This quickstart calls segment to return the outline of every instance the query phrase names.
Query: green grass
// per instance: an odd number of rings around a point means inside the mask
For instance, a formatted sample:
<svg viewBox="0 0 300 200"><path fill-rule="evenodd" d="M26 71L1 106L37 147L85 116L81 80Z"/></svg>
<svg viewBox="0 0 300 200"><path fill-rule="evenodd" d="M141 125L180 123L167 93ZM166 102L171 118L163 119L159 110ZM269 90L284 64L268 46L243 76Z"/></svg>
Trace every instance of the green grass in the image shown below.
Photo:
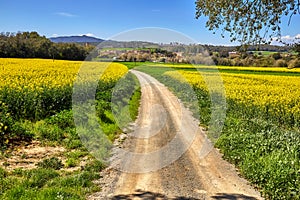
<svg viewBox="0 0 300 200"><path fill-rule="evenodd" d="M148 63L151 63L149 62L118 62L125 65L129 68L127 69L132 69L139 66L144 65Z"/></svg>
<svg viewBox="0 0 300 200"><path fill-rule="evenodd" d="M98 186L93 183L93 180L99 178L99 172L106 166L93 158L90 154L84 147L76 132L74 125L72 122L73 119L71 111L62 111L56 115L37 122L25 121L21 123L21 126L32 134L34 138L40 141L42 145L53 146L62 146L71 151L64 154L67 159L65 165L64 165L60 159L56 157L46 158L38 163L36 165L38 169L27 170L17 169L11 172L6 171L5 169L0 167L0 199L8 200L21 199L84 199L87 194L101 190ZM65 169L78 166L79 162L86 157L89 163L84 168L70 173L65 171Z"/></svg>
<svg viewBox="0 0 300 200"><path fill-rule="evenodd" d="M279 52L269 51L251 51L255 54L253 55L259 55L260 54L264 56L268 56L274 54L274 53L278 53Z"/></svg>
<svg viewBox="0 0 300 200"><path fill-rule="evenodd" d="M141 89L142 88L138 87L137 88L133 94L129 103L129 108L130 116L132 120L136 120L136 119L138 115L140 102L141 96Z"/></svg>
<svg viewBox="0 0 300 200"><path fill-rule="evenodd" d="M216 145L222 150L226 159L227 159L239 167L243 175L260 189L263 195L270 199L299 199L300 177L299 178L300 162L300 154L299 150L300 134L298 130L287 130L258 116L251 118L244 115L231 112L227 116L227 118L223 132Z"/></svg>
<svg viewBox="0 0 300 200"><path fill-rule="evenodd" d="M112 50L132 50L135 48L102 48L101 51Z"/></svg>
<svg viewBox="0 0 300 200"><path fill-rule="evenodd" d="M70 158L68 159L67 159L66 163L66 167L71 168L72 167L76 167L78 163L78 160L74 159L75 158Z"/></svg>
<svg viewBox="0 0 300 200"><path fill-rule="evenodd" d="M25 170L19 169L9 173L5 171L5 176L0 174L0 196L2 200L29 199L47 200L50 199L85 199L86 195L92 192L98 191L99 187L94 184L93 180L100 178L99 171L103 170L105 166L101 163L95 160L91 162L82 170L70 173L62 171L59 171L52 169L43 166L39 168L30 170ZM0 168L0 173L6 170Z"/></svg>

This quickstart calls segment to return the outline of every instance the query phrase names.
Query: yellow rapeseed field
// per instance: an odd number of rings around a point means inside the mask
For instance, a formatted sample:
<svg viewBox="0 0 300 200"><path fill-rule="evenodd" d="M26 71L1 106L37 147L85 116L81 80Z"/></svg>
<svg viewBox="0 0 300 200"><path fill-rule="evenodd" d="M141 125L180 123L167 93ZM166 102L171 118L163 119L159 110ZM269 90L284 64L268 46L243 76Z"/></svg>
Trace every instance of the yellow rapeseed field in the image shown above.
<svg viewBox="0 0 300 200"><path fill-rule="evenodd" d="M89 62L69 61L37 59L22 59L0 58L0 100L6 104L17 118L40 118L54 113L59 110L65 109L69 109L71 104L72 91L74 82L76 79L80 69L84 68L88 72L80 73L83 74L94 73L94 69L97 73L96 74L103 83L115 81L125 75L128 71L127 67L121 64L111 63ZM84 80L89 82L89 77Z"/></svg>
<svg viewBox="0 0 300 200"><path fill-rule="evenodd" d="M184 64L175 64L177 65L168 64L160 65L159 63L159 66L162 67L167 67L176 68L195 69L195 68L200 70L203 69L215 68L221 71L224 70L244 71L255 72L282 72L295 73L300 72L300 68L294 68L290 69L281 67L247 67L241 66L243 67L237 66L214 66L200 65L196 65L188 64L190 65ZM157 66L158 64L151 64L153 65L148 65L151 66Z"/></svg>
<svg viewBox="0 0 300 200"><path fill-rule="evenodd" d="M295 125L299 125L300 121L300 76L289 76L285 74L264 74L263 72L259 74L244 73L240 73L220 72L225 88L226 98L232 100L237 103L235 106L240 105L240 110L247 112L253 108L260 110L262 115L263 114L267 116L276 118L279 122L286 123L293 126ZM174 78L179 79L183 78L194 86L209 91L203 77L213 80L218 78L218 75L214 72L208 72L202 71L201 73L193 71L186 71L181 70L174 72L167 72L166 74ZM284 71L283 69L273 68L273 70ZM258 69L250 68L253 70L261 70L261 68L256 68ZM244 67L239 69L245 69Z"/></svg>
<svg viewBox="0 0 300 200"><path fill-rule="evenodd" d="M68 61L54 60L56 61L41 59L8 59L0 58L0 88L7 86L16 89L20 90L24 88L38 89L42 86L53 87L72 86L78 72L83 63L79 61ZM87 63L87 62L83 65L89 65L92 67L100 67L104 72L101 79L106 80L115 80L123 76L129 70L123 65L114 63L110 64L104 63L95 63L97 62Z"/></svg>

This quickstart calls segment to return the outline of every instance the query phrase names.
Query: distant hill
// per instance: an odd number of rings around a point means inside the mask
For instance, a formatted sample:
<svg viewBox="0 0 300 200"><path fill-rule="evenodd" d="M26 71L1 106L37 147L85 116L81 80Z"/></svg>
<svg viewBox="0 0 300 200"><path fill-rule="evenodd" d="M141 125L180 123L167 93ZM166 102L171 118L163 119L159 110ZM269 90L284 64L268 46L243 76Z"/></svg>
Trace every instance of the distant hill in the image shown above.
<svg viewBox="0 0 300 200"><path fill-rule="evenodd" d="M101 39L84 35L82 36L69 36L53 37L49 38L52 42L57 43L100 43L104 41L105 40Z"/></svg>
<svg viewBox="0 0 300 200"><path fill-rule="evenodd" d="M88 43L96 46L100 43L102 44L97 48L161 48L173 52L186 52L195 53L203 51L203 48L211 52L225 52L225 56L231 51L236 51L240 48L237 46L231 46L211 45L193 44L187 45L178 43L166 44L160 44L151 42L141 41L121 41L105 40L93 37L84 35L80 36L67 36L53 37L49 38L52 42L57 43L76 43L83 44ZM290 51L291 47L287 46L264 45L260 45L259 48L260 51L284 52ZM259 46L249 46L247 51L256 51Z"/></svg>

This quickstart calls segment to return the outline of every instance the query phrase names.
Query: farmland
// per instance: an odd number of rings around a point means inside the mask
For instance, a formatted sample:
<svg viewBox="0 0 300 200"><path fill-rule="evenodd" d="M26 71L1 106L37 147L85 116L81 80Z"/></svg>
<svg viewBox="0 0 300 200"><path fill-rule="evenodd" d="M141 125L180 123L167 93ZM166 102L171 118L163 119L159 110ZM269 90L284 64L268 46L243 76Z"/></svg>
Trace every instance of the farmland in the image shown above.
<svg viewBox="0 0 300 200"><path fill-rule="evenodd" d="M299 180L300 164L300 132L299 128L300 116L300 100L299 95L300 74L298 69L291 70L280 68L272 68L218 67L224 84L226 97L226 118L220 138L217 140L216 145L221 151L226 159L235 164L240 170L242 175L252 182L262 192L263 196L269 199L295 199L299 198L300 179ZM184 93L186 84L190 84L193 88L198 98L198 103L200 111L200 123L209 130L209 125L211 117L211 97L218 94L211 94L207 86L207 81L218 78L218 74L216 68L204 66L178 65L168 65L150 64L138 67L138 69L154 76L170 88L184 101L189 101L189 96ZM178 88L178 81L182 83L182 88Z"/></svg>
<svg viewBox="0 0 300 200"><path fill-rule="evenodd" d="M96 143L83 143L75 128L84 132L84 127L75 127L72 106L72 94L75 88L84 96L90 92L87 88L93 84L94 73L101 74L95 95L96 119L110 142L116 139L121 131L112 111L129 104L130 114L133 120L137 117L140 96L139 85L135 76L127 71L129 67L148 73L170 88L192 111L196 108L199 112L200 125L206 130L210 130L212 109L211 97L221 97L217 90L212 90L206 85L210 81L219 81L221 76L227 105L221 105L227 111L222 132L215 145L223 153L225 158L235 165L243 176L247 178L268 199L299 199L300 178L300 128L300 69L253 67L231 67L221 66L215 67L202 65L137 63L118 64L88 62L84 64L87 70L85 74L77 75L82 67L84 62L34 59L0 59L0 100L1 104L0 113L1 120L0 129L1 164L0 169L0 199L7 199L46 199L53 198L84 199L88 195L101 189L92 181L100 178L98 172L106 168L106 162L94 158L103 155L107 156L107 152L92 152L85 147ZM120 96L114 97L120 100L116 108L111 105L112 96L113 92L120 92ZM198 99L192 99L186 92L188 87L192 88ZM37 155L30 153L29 148L38 149ZM50 148L53 153L47 154L40 153ZM79 99L82 105L91 103L83 99ZM91 131L87 129L82 136L87 137ZM209 136L214 136L214 130L207 132ZM76 82L76 77L81 79ZM130 123L126 121L121 123Z"/></svg>
<svg viewBox="0 0 300 200"><path fill-rule="evenodd" d="M101 189L91 181L99 178L99 173L107 164L94 158L81 141L75 127L72 109L72 100L73 84L80 69L84 64L83 62L34 59L1 59L0 64L1 71L0 76L0 118L1 122L0 127L0 199L85 199L86 195ZM110 101L115 84L124 76L124 82L138 89L138 82L133 75L127 74L128 70L126 66L118 64L95 63L91 62L86 64L90 72L99 71L96 95L96 118L111 142L121 131L112 117ZM124 96L123 100L124 104L129 104L133 119L137 114L137 108L139 94L138 90L134 94L134 98ZM91 77L85 77L78 88L84 88L92 82ZM119 90L129 89L124 87ZM131 100L135 102L130 104Z"/></svg>

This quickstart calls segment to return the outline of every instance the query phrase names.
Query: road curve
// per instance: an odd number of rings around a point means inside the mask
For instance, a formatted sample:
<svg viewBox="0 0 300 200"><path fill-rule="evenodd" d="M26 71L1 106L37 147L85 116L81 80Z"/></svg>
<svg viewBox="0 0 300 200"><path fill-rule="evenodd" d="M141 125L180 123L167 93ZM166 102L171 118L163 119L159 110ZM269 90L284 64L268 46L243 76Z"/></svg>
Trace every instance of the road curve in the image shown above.
<svg viewBox="0 0 300 200"><path fill-rule="evenodd" d="M208 153L204 158L200 153L203 149L203 145L207 145L205 134L198 126L198 121L193 118L191 114L167 88L152 77L139 71L131 70L131 72L137 76L141 84L142 95L138 118L133 129L121 147L116 148L115 155L112 160L112 165L103 174L103 178L101 182L104 191L93 195L88 199L184 199L262 199L259 193L249 185L247 181L239 176L234 166L223 160L221 155L216 149L207 147Z"/></svg>

